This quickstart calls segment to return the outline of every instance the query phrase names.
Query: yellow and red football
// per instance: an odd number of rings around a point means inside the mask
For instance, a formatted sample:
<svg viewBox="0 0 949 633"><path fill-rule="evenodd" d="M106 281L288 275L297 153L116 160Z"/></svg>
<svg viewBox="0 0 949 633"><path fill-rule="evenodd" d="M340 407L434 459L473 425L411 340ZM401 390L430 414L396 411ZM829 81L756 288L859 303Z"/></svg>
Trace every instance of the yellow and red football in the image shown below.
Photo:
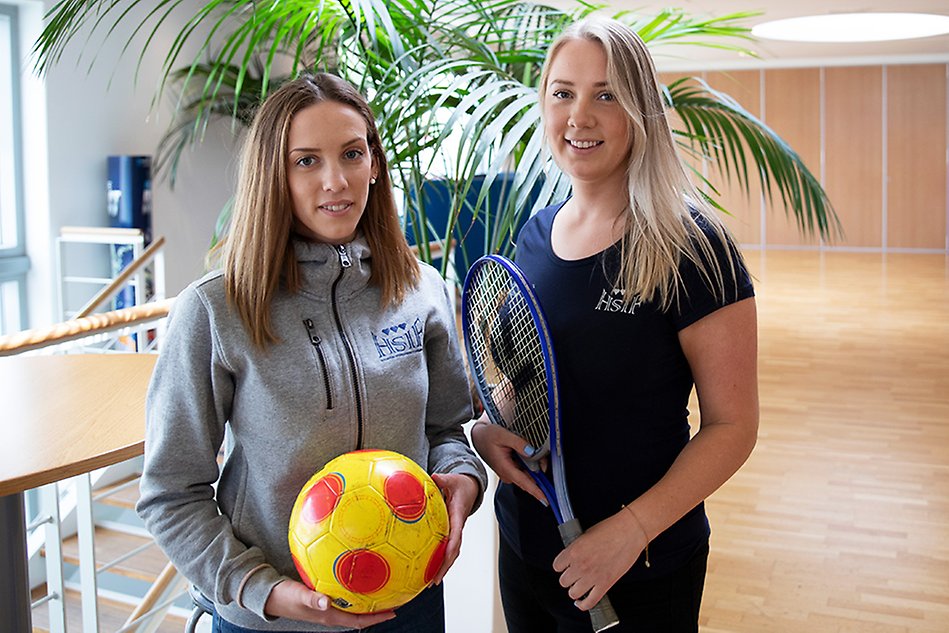
<svg viewBox="0 0 949 633"><path fill-rule="evenodd" d="M406 603L431 584L443 561L449 533L447 509L439 489L429 475L412 460L396 452L371 449L347 453L331 460L303 486L293 507L289 525L289 543L294 562L302 580L308 587L329 596L336 608L354 613L371 613L395 608Z"/></svg>

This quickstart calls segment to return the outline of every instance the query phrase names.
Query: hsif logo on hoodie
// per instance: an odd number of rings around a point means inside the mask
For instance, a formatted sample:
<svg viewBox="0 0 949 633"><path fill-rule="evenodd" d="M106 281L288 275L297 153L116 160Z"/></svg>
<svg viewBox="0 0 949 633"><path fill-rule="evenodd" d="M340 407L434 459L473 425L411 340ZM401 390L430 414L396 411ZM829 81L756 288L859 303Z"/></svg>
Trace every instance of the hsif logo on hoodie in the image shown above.
<svg viewBox="0 0 949 633"><path fill-rule="evenodd" d="M386 361L413 353L420 353L423 347L424 329L421 319L417 318L411 325L404 322L392 325L382 329L380 333L372 333L373 341L376 347L380 361Z"/></svg>

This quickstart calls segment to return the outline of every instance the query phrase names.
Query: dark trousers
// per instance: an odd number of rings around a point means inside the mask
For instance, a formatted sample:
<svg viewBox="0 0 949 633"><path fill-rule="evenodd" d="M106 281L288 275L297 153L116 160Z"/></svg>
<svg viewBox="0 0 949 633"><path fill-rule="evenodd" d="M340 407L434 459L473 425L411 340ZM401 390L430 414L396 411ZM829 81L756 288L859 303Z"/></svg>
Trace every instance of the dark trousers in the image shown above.
<svg viewBox="0 0 949 633"><path fill-rule="evenodd" d="M706 543L684 567L660 578L640 581L624 581L614 586L609 593L611 602L620 620L620 625L608 629L609 633L697 633L699 612L707 568L708 548ZM566 589L559 585L559 574L552 569L541 569L525 563L501 537L500 541L499 560L500 591L508 633L592 633L589 614L576 608Z"/></svg>
<svg viewBox="0 0 949 633"><path fill-rule="evenodd" d="M362 630L369 633L445 633L445 613L444 606L443 585L438 585L426 589L407 604L395 610L396 618ZM266 629L250 629L233 625L223 620L215 613L213 618L212 633L266 633Z"/></svg>

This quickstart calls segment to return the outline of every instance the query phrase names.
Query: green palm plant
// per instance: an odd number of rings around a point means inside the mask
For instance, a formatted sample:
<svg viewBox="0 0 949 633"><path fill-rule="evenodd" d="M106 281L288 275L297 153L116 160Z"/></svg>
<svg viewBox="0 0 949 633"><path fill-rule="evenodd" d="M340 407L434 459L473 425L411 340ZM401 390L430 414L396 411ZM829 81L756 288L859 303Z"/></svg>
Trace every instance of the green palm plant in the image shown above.
<svg viewBox="0 0 949 633"><path fill-rule="evenodd" d="M456 239L464 252L511 252L514 232L529 212L567 194L570 185L544 152L536 88L546 48L567 23L603 8L579 0L571 11L515 0L284 0L264 3L251 0L208 0L184 24L165 57L155 102L167 93L175 97L175 116L156 151L156 170L174 182L181 154L200 140L210 121L227 117L237 130L248 123L257 104L277 85L304 70L330 70L356 84L371 100L390 159L394 182L406 193L406 230L425 261L434 257L427 244ZM769 198L778 197L794 212L801 231L831 238L839 228L829 199L801 159L778 135L731 98L701 82L676 81L665 89L668 106L676 111L683 127L676 132L684 149L708 159L724 176L735 179L747 190L753 173L759 176ZM110 37L126 21L134 27L124 50L142 37L139 60L152 45L157 31L181 5L181 0L62 0L49 11L46 27L33 48L40 73L60 62L67 46L80 32ZM614 16L628 22L652 48L671 43L718 47L748 52L742 45L751 37L741 22L754 14L741 13L701 20L673 8L648 16L625 12ZM433 174L442 174L449 205L447 216L430 214L431 199L422 193ZM186 42L199 43L199 51L192 59L178 63ZM138 5L151 8L142 19L129 17ZM467 238L476 224L482 228L478 245ZM503 183L500 199L488 192ZM442 273L447 274L448 260L442 259Z"/></svg>

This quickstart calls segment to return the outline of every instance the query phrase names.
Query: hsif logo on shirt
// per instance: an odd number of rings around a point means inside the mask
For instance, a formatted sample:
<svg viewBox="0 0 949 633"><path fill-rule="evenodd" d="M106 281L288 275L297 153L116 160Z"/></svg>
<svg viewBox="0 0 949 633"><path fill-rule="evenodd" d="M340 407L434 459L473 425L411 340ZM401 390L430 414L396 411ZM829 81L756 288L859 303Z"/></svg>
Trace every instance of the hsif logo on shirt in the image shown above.
<svg viewBox="0 0 949 633"><path fill-rule="evenodd" d="M601 295L594 310L600 311L629 314L635 314L636 310L642 303L638 296L634 297L628 304L624 302L625 289L614 288L608 292L606 289L601 290Z"/></svg>
<svg viewBox="0 0 949 633"><path fill-rule="evenodd" d="M372 333L373 341L376 347L380 361L386 361L409 354L421 352L423 347L424 329L421 319L417 318L411 325L404 322L395 324L382 329L380 333Z"/></svg>

